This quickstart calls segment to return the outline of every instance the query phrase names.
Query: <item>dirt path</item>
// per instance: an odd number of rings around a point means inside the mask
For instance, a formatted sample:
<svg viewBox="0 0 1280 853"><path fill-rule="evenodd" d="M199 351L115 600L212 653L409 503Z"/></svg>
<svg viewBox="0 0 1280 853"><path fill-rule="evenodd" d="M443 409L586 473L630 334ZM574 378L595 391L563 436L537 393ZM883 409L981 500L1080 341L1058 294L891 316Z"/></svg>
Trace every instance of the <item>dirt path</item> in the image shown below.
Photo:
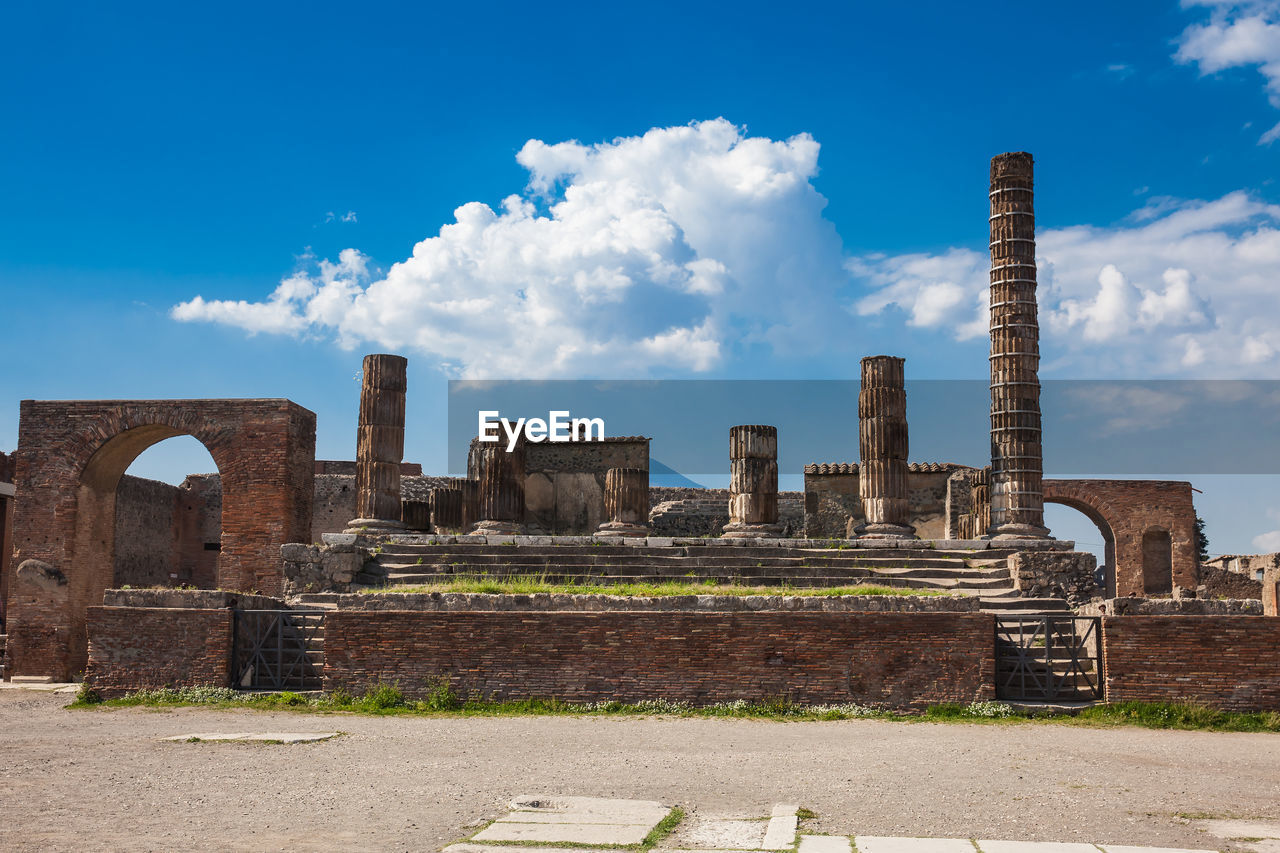
<svg viewBox="0 0 1280 853"><path fill-rule="evenodd" d="M66 696L0 690L0 850L434 850L470 832L468 824L503 813L505 802L520 792L656 799L699 813L762 814L777 802L797 802L819 814L814 830L842 834L925 835L1213 847L1215 842L1175 816L1178 812L1280 819L1280 736L1051 727L858 722L791 723L739 720L532 717L485 719L421 719L181 709L65 711ZM159 737L202 731L333 731L349 733L337 740L307 745L163 743Z"/></svg>

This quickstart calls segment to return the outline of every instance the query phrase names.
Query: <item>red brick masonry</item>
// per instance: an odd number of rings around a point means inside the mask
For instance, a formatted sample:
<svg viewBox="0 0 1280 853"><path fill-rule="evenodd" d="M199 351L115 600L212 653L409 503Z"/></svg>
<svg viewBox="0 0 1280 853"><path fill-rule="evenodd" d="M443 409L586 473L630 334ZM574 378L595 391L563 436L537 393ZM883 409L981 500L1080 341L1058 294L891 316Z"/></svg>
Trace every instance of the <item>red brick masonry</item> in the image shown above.
<svg viewBox="0 0 1280 853"><path fill-rule="evenodd" d="M212 610L98 606L88 608L89 660L86 677L104 698L111 698L136 689L169 686L229 686L233 611L227 608Z"/></svg>
<svg viewBox="0 0 1280 853"><path fill-rule="evenodd" d="M1183 701L1207 704L1227 710L1245 711L1280 710L1280 618L1235 616L1140 616L1105 618L1103 623L1104 651L1108 701Z"/></svg>
<svg viewBox="0 0 1280 853"><path fill-rule="evenodd" d="M994 696L993 616L982 614L950 613L490 612L338 611L327 614L325 630L325 689L344 688L357 694L380 682L398 685L409 696L422 696L444 675L457 695L499 699L553 697L569 701L669 699L697 704L780 697L805 704L851 702L893 708L921 708L940 702L986 700Z"/></svg>

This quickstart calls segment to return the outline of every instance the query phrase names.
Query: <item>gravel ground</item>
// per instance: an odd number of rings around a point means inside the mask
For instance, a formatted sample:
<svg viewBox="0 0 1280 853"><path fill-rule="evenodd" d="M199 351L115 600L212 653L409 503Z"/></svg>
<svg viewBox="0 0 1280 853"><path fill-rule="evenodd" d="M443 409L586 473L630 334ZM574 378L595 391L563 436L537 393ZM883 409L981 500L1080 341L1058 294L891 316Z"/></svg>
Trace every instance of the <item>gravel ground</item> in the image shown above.
<svg viewBox="0 0 1280 853"><path fill-rule="evenodd" d="M1280 735L1178 732L1037 725L1006 726L862 721L784 723L771 721L596 717L412 718L175 709L64 710L68 695L0 690L0 850L434 850L471 832L475 822L501 815L513 795L531 793L657 799L698 815L763 816L775 803L796 802L818 813L807 830L837 834L922 835L1213 847L1218 843L1176 813L1280 819ZM307 745L168 743L157 739L193 731L344 731L340 739Z"/></svg>

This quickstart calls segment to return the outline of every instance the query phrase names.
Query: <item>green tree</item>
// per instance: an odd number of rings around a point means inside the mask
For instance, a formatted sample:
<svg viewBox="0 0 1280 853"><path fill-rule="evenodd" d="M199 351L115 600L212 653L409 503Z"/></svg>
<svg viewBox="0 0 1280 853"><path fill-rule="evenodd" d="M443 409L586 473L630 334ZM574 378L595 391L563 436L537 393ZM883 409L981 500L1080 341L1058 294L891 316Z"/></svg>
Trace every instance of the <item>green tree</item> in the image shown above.
<svg viewBox="0 0 1280 853"><path fill-rule="evenodd" d="M1195 522L1195 541L1197 549L1198 559L1201 563L1209 560L1209 542L1205 530L1205 520L1197 515Z"/></svg>

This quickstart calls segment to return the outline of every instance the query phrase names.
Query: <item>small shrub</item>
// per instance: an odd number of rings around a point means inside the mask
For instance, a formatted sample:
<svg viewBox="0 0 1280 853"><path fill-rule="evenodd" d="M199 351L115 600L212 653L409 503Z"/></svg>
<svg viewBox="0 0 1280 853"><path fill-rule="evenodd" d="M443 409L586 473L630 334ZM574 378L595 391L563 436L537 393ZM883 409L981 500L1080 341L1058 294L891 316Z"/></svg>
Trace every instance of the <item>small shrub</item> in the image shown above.
<svg viewBox="0 0 1280 853"><path fill-rule="evenodd" d="M330 704L340 707L346 707L352 705L354 701L354 696L345 688L339 687L327 694L327 699Z"/></svg>
<svg viewBox="0 0 1280 853"><path fill-rule="evenodd" d="M93 688L92 683L86 680L82 682L78 688L74 704L81 705L87 705L100 704L103 700L100 694Z"/></svg>
<svg viewBox="0 0 1280 853"><path fill-rule="evenodd" d="M406 702L402 691L397 686L380 683L366 693L360 703L368 710L384 710L403 706Z"/></svg>
<svg viewBox="0 0 1280 853"><path fill-rule="evenodd" d="M446 711L458 709L462 704L455 694L447 677L441 677L433 683L424 700L418 703L416 707L421 710L436 711Z"/></svg>

